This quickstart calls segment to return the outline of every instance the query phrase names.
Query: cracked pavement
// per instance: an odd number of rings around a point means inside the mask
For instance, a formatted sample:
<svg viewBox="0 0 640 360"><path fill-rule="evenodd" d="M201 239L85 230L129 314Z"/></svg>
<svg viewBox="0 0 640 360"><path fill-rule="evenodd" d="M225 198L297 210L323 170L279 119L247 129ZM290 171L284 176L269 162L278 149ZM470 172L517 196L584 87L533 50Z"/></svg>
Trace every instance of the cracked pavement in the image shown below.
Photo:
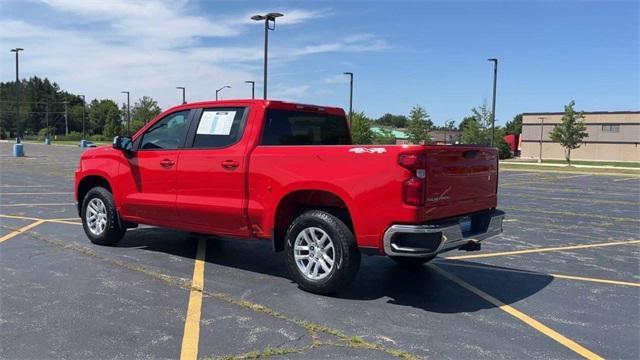
<svg viewBox="0 0 640 360"><path fill-rule="evenodd" d="M402 269L385 257L364 257L358 276L349 288L331 297L302 292L287 276L282 253L272 253L270 243L197 236L172 230L144 227L129 231L116 248L92 245L82 231L73 202L73 174L81 149L75 147L26 144L26 158L11 158L11 144L0 143L0 238L42 219L63 219L43 223L0 242L0 358L58 358L81 359L128 358L180 358L190 293L199 290L202 296L197 355L201 358L332 358L336 359L437 358L462 359L497 358L577 358L579 354L434 270L433 265L536 320L604 358L640 358L640 286L593 282L595 278L640 285L640 248L637 243L566 250L473 258L473 255L640 239L640 177L504 171L500 175L499 207L507 210L504 235L485 241L481 252L451 252L442 255L430 265L414 271ZM200 241L206 242L203 290L191 287L197 246ZM558 277L553 274L586 278L581 280Z"/></svg>

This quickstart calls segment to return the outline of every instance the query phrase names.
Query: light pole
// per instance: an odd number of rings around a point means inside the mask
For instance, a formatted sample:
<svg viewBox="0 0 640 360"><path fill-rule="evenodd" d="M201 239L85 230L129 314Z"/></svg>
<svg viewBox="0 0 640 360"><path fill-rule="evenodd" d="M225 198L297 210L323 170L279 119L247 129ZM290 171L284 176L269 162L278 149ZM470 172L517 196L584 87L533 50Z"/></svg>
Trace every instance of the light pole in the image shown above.
<svg viewBox="0 0 640 360"><path fill-rule="evenodd" d="M121 91L121 93L123 93L127 95L127 135L129 135L130 125L130 92L128 91Z"/></svg>
<svg viewBox="0 0 640 360"><path fill-rule="evenodd" d="M64 107L65 128L65 136L69 137L67 136L69 135L68 124L68 101L64 100L66 101L63 101Z"/></svg>
<svg viewBox="0 0 640 360"><path fill-rule="evenodd" d="M18 48L18 47L10 50L11 52L15 52L15 59L16 67L15 65L16 75L16 143L20 143L20 103L20 92L19 69L19 52L25 50L22 48Z"/></svg>
<svg viewBox="0 0 640 360"><path fill-rule="evenodd" d="M251 84L251 89L252 97L250 98L255 99L255 81L245 81L245 83Z"/></svg>
<svg viewBox="0 0 640 360"><path fill-rule="evenodd" d="M267 97L267 74L268 52L268 34L269 30L275 30L275 19L284 15L280 13L272 13L274 12L263 15L255 15L251 17L252 20L257 21L263 21L263 19L265 23L264 32L264 68L263 91L263 97L266 101ZM272 24L270 27L270 23Z"/></svg>
<svg viewBox="0 0 640 360"><path fill-rule="evenodd" d="M492 120L491 127L492 125L491 134L491 146L494 146L495 136L495 119L496 97L496 93L497 73L498 59L496 58L491 58L487 61L493 62L494 66L493 77L493 89L492 112Z"/></svg>
<svg viewBox="0 0 640 360"><path fill-rule="evenodd" d="M86 139L85 122L86 103L85 95L77 95L82 98L83 102L82 124L82 139L84 140Z"/></svg>
<svg viewBox="0 0 640 360"><path fill-rule="evenodd" d="M216 101L218 101L219 93L222 90L226 88L231 88L231 86L224 86L216 90Z"/></svg>
<svg viewBox="0 0 640 360"><path fill-rule="evenodd" d="M182 104L186 104L185 91L185 87L176 87L176 89L182 90Z"/></svg>
<svg viewBox="0 0 640 360"><path fill-rule="evenodd" d="M542 155L543 137L543 129L545 117L538 117L538 118L540 121L540 128L541 126L540 133L540 141L539 156L538 163L542 163Z"/></svg>
<svg viewBox="0 0 640 360"><path fill-rule="evenodd" d="M349 107L349 127L351 127L352 118L353 112L353 106L352 108L353 102L353 73L351 72L344 72L344 74L349 76L350 78L350 88Z"/></svg>

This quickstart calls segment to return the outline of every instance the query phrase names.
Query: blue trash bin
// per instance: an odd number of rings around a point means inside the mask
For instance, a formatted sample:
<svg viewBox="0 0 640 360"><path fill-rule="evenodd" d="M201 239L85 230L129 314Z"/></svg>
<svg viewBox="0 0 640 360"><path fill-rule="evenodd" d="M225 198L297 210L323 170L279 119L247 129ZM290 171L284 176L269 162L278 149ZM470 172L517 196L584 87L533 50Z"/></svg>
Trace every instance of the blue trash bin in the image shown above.
<svg viewBox="0 0 640 360"><path fill-rule="evenodd" d="M16 157L23 157L24 155L24 153L23 144L17 144L17 143L13 145L13 156Z"/></svg>

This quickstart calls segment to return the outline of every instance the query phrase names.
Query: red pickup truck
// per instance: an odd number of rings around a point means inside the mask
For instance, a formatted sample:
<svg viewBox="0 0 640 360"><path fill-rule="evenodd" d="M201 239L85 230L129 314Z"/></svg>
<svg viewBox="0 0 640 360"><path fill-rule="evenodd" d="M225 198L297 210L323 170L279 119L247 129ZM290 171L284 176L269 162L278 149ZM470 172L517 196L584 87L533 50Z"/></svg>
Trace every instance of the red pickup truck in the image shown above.
<svg viewBox="0 0 640 360"><path fill-rule="evenodd" d="M344 110L337 108L258 100L238 100L191 103L171 108L152 120L132 137L115 137L112 147L100 147L84 151L75 174L75 195L86 235L96 244L113 245L124 236L126 229L142 224L230 237L271 241L274 251L285 251L287 266L292 277L302 289L318 293L331 293L348 284L359 270L361 254L387 255L403 266L420 266L444 251L455 249L479 250L479 241L501 233L504 213L497 209L498 160L495 148L474 146L372 145L353 145Z"/></svg>

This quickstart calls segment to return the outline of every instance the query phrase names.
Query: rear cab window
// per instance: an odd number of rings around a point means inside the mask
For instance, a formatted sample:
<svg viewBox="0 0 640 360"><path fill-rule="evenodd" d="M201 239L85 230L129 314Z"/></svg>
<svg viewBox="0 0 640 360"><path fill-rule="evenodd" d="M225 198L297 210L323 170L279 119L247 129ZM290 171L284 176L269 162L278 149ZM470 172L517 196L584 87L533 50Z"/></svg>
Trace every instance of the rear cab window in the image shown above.
<svg viewBox="0 0 640 360"><path fill-rule="evenodd" d="M268 109L265 116L265 121L260 145L351 145L351 139L347 122L344 116L334 115L317 112L312 112L272 109Z"/></svg>

